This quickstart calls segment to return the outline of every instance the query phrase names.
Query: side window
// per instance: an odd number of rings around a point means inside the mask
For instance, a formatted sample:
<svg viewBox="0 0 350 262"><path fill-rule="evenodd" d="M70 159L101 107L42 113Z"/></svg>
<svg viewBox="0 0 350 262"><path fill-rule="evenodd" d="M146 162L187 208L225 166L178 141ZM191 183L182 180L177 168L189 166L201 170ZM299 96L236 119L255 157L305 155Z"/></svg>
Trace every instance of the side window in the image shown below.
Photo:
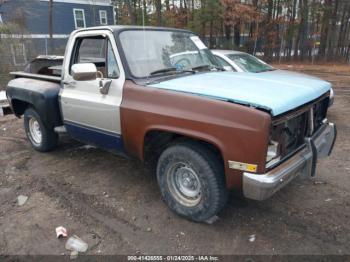
<svg viewBox="0 0 350 262"><path fill-rule="evenodd" d="M97 70L101 72L104 78L119 78L120 73L117 61L110 41L105 38L101 36L102 37L94 37L78 38L76 41L76 46L71 65L75 64L84 63L92 63L96 65Z"/></svg>
<svg viewBox="0 0 350 262"><path fill-rule="evenodd" d="M218 61L221 66L224 67L229 67L234 71L236 71L231 65L222 58L218 56L215 55L215 57Z"/></svg>
<svg viewBox="0 0 350 262"><path fill-rule="evenodd" d="M84 38L82 39L81 40L80 45L78 50L76 63L92 63L96 64L96 66L101 63L105 63L105 38Z"/></svg>
<svg viewBox="0 0 350 262"><path fill-rule="evenodd" d="M105 10L100 10L99 12L100 20L100 24L102 25L106 25L108 24L107 15L107 11Z"/></svg>
<svg viewBox="0 0 350 262"><path fill-rule="evenodd" d="M74 17L75 27L76 29L80 28L84 28L86 27L85 14L83 9L73 9Z"/></svg>
<svg viewBox="0 0 350 262"><path fill-rule="evenodd" d="M107 77L110 78L118 78L120 73L119 70L116 58L111 45L110 41L108 41L107 56Z"/></svg>
<svg viewBox="0 0 350 262"><path fill-rule="evenodd" d="M76 50L74 55L74 59L72 64L87 63L92 63L96 65L97 70L101 72L105 78L106 74L106 39L101 37L95 38L88 37L90 38L82 38L77 40Z"/></svg>

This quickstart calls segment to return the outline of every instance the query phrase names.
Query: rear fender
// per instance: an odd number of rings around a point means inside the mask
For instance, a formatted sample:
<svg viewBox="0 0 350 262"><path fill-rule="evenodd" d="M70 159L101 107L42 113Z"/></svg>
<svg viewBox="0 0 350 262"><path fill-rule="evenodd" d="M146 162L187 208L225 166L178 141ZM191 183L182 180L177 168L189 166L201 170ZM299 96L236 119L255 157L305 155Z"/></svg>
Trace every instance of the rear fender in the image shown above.
<svg viewBox="0 0 350 262"><path fill-rule="evenodd" d="M49 128L53 128L62 124L59 107L58 96L60 88L60 84L46 81L32 79L22 78L18 78L9 82L6 90L7 94L11 107L13 111L17 117L21 117L24 113L25 109L29 107L33 107L38 113L42 119L43 123Z"/></svg>

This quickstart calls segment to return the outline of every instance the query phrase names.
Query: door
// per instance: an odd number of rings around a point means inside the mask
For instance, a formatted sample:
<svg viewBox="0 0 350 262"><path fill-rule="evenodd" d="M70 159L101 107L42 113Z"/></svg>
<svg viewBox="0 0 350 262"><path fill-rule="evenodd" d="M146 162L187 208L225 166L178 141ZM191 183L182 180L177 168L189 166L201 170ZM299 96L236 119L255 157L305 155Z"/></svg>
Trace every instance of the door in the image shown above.
<svg viewBox="0 0 350 262"><path fill-rule="evenodd" d="M121 128L120 117L120 106L122 99L122 90L125 80L125 76L121 66L121 62L118 53L113 34L109 32L92 31L78 33L69 41L67 50L72 50L65 55L71 57L70 61L66 61L64 67L64 79L63 88L60 94L62 115L68 133L77 139L110 150L122 150ZM72 65L80 63L94 63L98 71L98 79L90 81L78 81L74 80L71 74L71 69ZM99 85L101 79L107 79L112 81L107 95L100 92Z"/></svg>

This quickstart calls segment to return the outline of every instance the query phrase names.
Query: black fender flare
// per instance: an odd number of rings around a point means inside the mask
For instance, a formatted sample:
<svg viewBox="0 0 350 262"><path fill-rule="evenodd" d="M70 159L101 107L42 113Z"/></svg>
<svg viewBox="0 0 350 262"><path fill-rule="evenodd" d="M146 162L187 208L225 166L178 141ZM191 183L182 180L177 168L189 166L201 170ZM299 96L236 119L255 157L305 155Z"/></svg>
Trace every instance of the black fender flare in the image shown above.
<svg viewBox="0 0 350 262"><path fill-rule="evenodd" d="M56 83L38 80L22 78L18 78L9 82L6 91L12 110L17 117L21 117L29 106L34 108L40 116L43 122L46 127L51 128L62 125L62 119L60 113L59 102L59 98L60 85Z"/></svg>

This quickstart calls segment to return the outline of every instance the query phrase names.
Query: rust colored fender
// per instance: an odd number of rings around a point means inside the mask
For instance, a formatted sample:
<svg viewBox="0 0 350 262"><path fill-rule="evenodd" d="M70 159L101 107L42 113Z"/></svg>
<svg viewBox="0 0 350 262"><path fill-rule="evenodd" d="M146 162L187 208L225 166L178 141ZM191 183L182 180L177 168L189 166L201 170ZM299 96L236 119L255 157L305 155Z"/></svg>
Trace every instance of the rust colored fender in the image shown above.
<svg viewBox="0 0 350 262"><path fill-rule="evenodd" d="M242 184L242 171L230 169L228 165L229 160L258 165L257 173L264 173L267 147L271 118L269 114L249 107L190 94L137 85L131 81L126 81L123 91L123 100L121 106L121 123L124 146L127 153L144 160L144 140L147 132L154 130L171 132L207 142L213 145L221 152L224 162L227 187L240 189Z"/></svg>

